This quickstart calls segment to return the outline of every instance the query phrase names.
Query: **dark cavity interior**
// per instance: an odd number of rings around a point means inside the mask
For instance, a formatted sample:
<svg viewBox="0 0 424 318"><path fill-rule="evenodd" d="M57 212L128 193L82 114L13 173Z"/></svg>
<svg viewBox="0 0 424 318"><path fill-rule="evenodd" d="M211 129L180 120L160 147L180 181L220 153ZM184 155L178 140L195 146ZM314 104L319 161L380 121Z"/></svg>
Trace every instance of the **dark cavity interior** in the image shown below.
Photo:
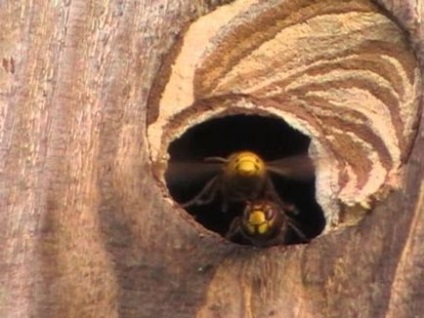
<svg viewBox="0 0 424 318"><path fill-rule="evenodd" d="M204 162L204 158L214 156L226 157L235 152L246 150L255 152L266 161L272 161L283 157L307 153L310 142L309 138L291 127L280 118L251 115L233 115L231 116L212 119L199 124L187 130L181 137L170 144L168 151L170 155L169 166L165 176L169 191L174 200L179 203L184 203L196 196L206 184L218 172L209 170ZM278 194L286 201L295 204L299 212L297 215L291 216L299 230L310 240L321 233L325 225L325 219L322 211L315 199L315 191L314 180L308 181L297 181L270 174ZM225 237L230 225L234 218L240 215L244 207L244 203L236 203L226 212L222 212L219 194L210 204L189 207L185 210L207 229L214 231ZM285 244L298 244L304 242L293 231L289 231ZM250 244L247 240L240 240L235 243Z"/></svg>

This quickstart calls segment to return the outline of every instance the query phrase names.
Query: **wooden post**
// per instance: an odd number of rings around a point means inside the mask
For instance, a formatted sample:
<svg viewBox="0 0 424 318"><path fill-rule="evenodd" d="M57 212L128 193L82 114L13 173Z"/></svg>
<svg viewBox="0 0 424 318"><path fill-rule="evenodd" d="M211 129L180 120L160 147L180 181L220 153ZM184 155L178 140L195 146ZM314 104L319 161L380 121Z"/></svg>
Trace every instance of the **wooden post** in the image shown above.
<svg viewBox="0 0 424 318"><path fill-rule="evenodd" d="M152 88L166 86L167 79L158 77L178 53L179 43L193 21L229 1L155 0L98 2L94 1L6 1L0 4L0 163L0 274L0 317L332 317L419 317L423 311L424 209L424 133L421 101L413 118L408 120L407 146L400 152L401 169L394 187L390 186L375 201L374 208L353 227L334 227L308 244L257 249L235 245L204 229L182 210L165 198L152 168L147 124L154 121L146 115L156 101ZM418 67L422 69L423 47L422 5L419 1L379 0L379 4L402 28L417 57ZM200 86L197 97L209 95L208 86ZM297 0L290 3L306 5L325 1ZM366 0L340 2L364 4ZM422 97L419 84L417 98ZM254 0L244 2L254 6Z"/></svg>

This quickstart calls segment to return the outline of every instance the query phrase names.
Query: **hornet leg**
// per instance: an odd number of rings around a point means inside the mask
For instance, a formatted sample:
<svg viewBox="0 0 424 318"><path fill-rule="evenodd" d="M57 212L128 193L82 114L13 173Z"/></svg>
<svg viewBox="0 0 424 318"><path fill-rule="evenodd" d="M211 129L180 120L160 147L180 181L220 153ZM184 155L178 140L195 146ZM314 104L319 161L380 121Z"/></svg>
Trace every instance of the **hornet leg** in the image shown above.
<svg viewBox="0 0 424 318"><path fill-rule="evenodd" d="M215 176L215 177L211 179L195 197L188 201L180 205L185 208L186 208L193 205L204 205L208 204L213 201L216 195L217 189L216 184L218 181L218 176Z"/></svg>

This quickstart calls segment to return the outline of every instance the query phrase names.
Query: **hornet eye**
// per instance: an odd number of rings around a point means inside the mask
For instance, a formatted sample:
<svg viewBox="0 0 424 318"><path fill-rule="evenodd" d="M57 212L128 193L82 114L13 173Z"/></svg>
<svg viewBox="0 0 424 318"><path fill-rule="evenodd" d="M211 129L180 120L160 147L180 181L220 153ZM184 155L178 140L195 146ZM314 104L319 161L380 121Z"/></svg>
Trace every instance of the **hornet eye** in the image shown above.
<svg viewBox="0 0 424 318"><path fill-rule="evenodd" d="M275 214L275 210L272 208L267 208L265 212L266 218L268 220L272 219L273 218Z"/></svg>

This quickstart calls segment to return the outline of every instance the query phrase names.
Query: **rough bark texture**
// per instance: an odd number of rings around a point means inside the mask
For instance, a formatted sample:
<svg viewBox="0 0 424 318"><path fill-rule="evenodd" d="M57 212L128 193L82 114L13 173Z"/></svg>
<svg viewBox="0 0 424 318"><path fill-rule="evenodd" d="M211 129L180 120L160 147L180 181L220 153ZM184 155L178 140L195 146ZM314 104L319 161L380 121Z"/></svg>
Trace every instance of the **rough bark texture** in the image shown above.
<svg viewBox="0 0 424 318"><path fill-rule="evenodd" d="M148 0L136 1L22 1L0 1L0 60L0 223L3 229L0 238L0 317L223 317L419 317L423 313L424 239L424 124L420 125L409 160L406 165L404 187L394 192L357 226L323 236L306 245L265 249L260 250L233 245L214 235L206 233L184 215L171 209L164 201L151 173L147 158L145 117L148 94L163 57L190 21L213 9L219 1ZM380 1L410 33L420 59L424 58L422 14L422 3L417 0Z"/></svg>

